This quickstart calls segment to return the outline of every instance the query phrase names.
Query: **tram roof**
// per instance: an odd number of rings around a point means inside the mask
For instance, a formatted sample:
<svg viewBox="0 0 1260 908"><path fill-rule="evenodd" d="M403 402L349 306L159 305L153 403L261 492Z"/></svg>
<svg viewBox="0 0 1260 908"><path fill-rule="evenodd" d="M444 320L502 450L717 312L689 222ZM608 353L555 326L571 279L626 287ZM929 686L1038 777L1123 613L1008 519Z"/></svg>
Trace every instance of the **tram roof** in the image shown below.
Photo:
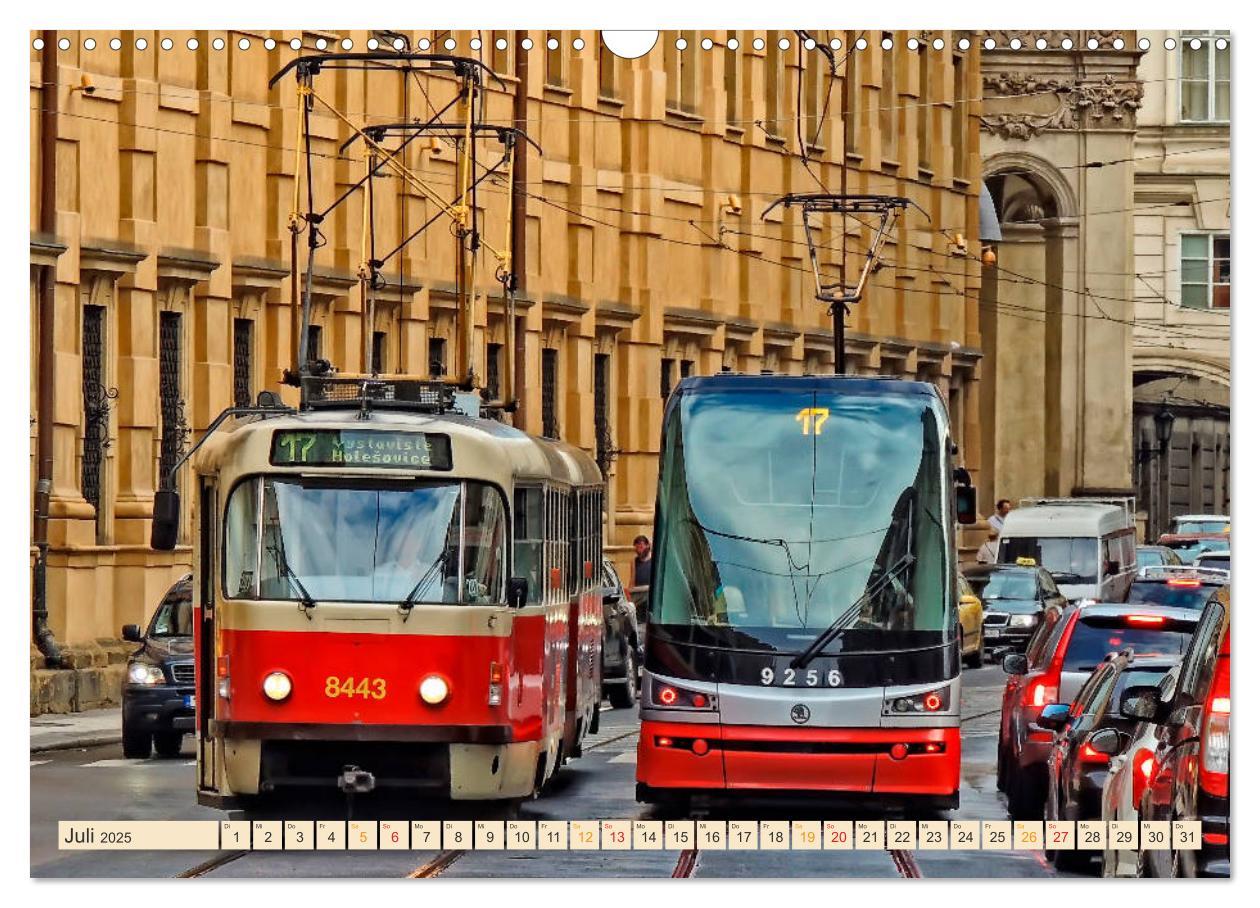
<svg viewBox="0 0 1260 908"><path fill-rule="evenodd" d="M676 392L698 391L743 390L799 391L808 390L877 395L929 396L941 399L941 394L937 386L929 382L907 380L889 376L857 376L826 374L812 375L763 374L726 372L707 376L693 376L680 380Z"/></svg>
<svg viewBox="0 0 1260 908"><path fill-rule="evenodd" d="M554 479L574 485L603 484L602 474L592 458L582 449L563 441L534 436L499 421L467 416L456 412L434 413L374 409L367 420L360 418L358 408L305 410L262 418L241 418L228 421L204 446L194 459L198 473L222 470L233 457L257 461L258 467L268 463L271 435L278 430L326 428L365 430L399 430L440 433L450 436L457 460L470 456L481 459L488 472L508 472L520 479ZM455 475L469 475L467 464L457 464Z"/></svg>

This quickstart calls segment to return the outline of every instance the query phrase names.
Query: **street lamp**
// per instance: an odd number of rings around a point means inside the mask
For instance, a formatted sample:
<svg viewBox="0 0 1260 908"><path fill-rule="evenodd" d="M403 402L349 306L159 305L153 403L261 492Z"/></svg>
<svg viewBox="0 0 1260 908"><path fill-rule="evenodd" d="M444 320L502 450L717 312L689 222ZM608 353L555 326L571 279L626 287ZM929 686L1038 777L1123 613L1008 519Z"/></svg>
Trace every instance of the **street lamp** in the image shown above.
<svg viewBox="0 0 1260 908"><path fill-rule="evenodd" d="M1154 418L1156 438L1161 452L1166 451L1171 440L1175 417L1165 404Z"/></svg>

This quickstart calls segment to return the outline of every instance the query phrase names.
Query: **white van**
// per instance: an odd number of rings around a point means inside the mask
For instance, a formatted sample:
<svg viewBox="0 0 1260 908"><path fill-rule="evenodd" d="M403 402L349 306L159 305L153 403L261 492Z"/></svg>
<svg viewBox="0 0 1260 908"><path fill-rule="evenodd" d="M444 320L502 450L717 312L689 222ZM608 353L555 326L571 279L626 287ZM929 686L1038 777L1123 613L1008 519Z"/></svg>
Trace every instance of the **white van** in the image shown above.
<svg viewBox="0 0 1260 908"><path fill-rule="evenodd" d="M1124 600L1136 571L1136 532L1132 499L1026 499L1006 516L1000 536L997 559L999 563L1040 565L1048 570L1066 599L1118 602Z"/></svg>

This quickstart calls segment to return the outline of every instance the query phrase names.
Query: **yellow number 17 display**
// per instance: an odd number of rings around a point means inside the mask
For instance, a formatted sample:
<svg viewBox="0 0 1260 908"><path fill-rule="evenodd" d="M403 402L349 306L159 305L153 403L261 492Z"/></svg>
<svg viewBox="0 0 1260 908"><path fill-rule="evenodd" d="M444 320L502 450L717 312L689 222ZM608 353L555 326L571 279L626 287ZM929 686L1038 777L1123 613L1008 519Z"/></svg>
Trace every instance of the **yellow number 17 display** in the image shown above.
<svg viewBox="0 0 1260 908"><path fill-rule="evenodd" d="M802 424L802 435L812 434L821 435L823 425L829 417L830 413L829 408L821 407L801 408L794 419Z"/></svg>

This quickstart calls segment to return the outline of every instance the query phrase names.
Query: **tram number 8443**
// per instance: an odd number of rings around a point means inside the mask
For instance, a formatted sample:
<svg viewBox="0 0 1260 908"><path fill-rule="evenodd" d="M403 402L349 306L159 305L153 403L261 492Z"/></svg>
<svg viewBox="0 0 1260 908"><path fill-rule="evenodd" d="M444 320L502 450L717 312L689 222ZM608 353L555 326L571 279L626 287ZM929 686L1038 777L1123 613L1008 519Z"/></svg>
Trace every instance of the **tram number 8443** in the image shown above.
<svg viewBox="0 0 1260 908"><path fill-rule="evenodd" d="M352 677L341 678L331 675L326 678L324 692L328 698L349 697L360 697L380 700L386 697L386 682L384 678L362 678L357 681Z"/></svg>
<svg viewBox="0 0 1260 908"><path fill-rule="evenodd" d="M799 670L788 667L783 670L779 683L783 686L795 686L818 687L824 680L827 687L839 687L842 683L842 676L839 670L831 669L824 674L816 669ZM775 683L775 671L771 666L762 668L760 677L761 683L768 686Z"/></svg>

